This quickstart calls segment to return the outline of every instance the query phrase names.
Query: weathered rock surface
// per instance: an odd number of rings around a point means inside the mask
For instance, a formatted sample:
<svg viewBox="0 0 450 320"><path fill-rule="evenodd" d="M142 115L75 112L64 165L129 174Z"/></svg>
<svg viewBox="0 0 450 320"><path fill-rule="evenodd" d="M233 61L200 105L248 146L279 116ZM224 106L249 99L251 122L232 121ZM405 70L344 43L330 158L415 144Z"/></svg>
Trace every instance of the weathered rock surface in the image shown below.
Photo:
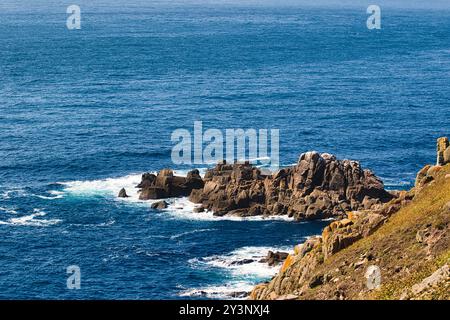
<svg viewBox="0 0 450 320"><path fill-rule="evenodd" d="M449 141L447 137L442 137L437 140L437 165L440 166L450 163L450 145Z"/></svg>
<svg viewBox="0 0 450 320"><path fill-rule="evenodd" d="M163 169L156 175L149 173L145 173L142 177L142 182L136 187L141 188L139 199L143 200L158 199L187 196L191 193L193 189L201 189L204 185L203 181L199 174L198 170L190 171L186 177L175 176L172 170L168 169Z"/></svg>
<svg viewBox="0 0 450 320"><path fill-rule="evenodd" d="M399 210L398 204L405 205L411 202L412 197L409 193L401 192L394 199L373 211L364 210L357 212L349 212L346 218L332 222L329 226L325 227L321 236L309 238L306 242L294 248L294 253L289 255L284 262L278 274L267 284L261 284L255 287L250 296L251 299L277 299L281 296L292 294L296 295L300 297L308 290L318 287L333 280L332 274L317 273L318 267L322 265L327 259L361 239L366 238L377 230L389 217L392 214ZM355 268L359 268L374 257L366 254L360 257L358 261L352 265ZM341 291L337 290L335 299L345 299ZM335 266L339 274L340 266Z"/></svg>
<svg viewBox="0 0 450 320"><path fill-rule="evenodd" d="M122 188L119 192L118 197L121 198L127 198L129 197L126 192L125 188Z"/></svg>
<svg viewBox="0 0 450 320"><path fill-rule="evenodd" d="M391 192L392 199L386 203L348 212L346 218L332 222L323 231L322 236L310 238L304 243L296 246L293 254L288 255L278 273L270 282L257 285L250 294L250 299L265 299L274 300L290 295L296 299L363 299L367 298L384 299L449 299L450 285L449 263L450 231L450 185L448 177L450 170L450 164L434 166L428 165L418 173L415 186L412 190ZM366 286L365 271L372 264L380 268L382 279L381 287L374 291Z"/></svg>
<svg viewBox="0 0 450 320"><path fill-rule="evenodd" d="M160 201L153 203L151 206L152 209L156 209L160 210L165 209L168 207L168 203L165 201Z"/></svg>
<svg viewBox="0 0 450 320"><path fill-rule="evenodd" d="M204 178L205 184L203 189L193 190L189 197L192 202L201 204L205 209L212 210L215 215L221 216L226 214L244 216L269 215L287 215L296 219L318 219L344 215L347 210L367 209L386 202L394 197L384 189L383 183L370 170L363 170L358 162L347 160L337 160L333 155L310 152L301 155L297 165L289 168L282 169L272 175L265 175L257 168L247 163L230 165L224 162L207 171Z"/></svg>

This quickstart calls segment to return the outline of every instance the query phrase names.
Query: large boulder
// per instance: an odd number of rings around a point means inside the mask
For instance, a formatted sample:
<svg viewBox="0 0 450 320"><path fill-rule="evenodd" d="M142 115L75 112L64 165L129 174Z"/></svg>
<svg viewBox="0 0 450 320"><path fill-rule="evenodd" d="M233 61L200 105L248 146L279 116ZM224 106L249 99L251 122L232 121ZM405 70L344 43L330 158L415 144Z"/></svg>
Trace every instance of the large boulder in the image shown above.
<svg viewBox="0 0 450 320"><path fill-rule="evenodd" d="M153 203L151 206L152 209L163 210L161 209L166 209L168 207L168 203L165 201L160 201Z"/></svg>

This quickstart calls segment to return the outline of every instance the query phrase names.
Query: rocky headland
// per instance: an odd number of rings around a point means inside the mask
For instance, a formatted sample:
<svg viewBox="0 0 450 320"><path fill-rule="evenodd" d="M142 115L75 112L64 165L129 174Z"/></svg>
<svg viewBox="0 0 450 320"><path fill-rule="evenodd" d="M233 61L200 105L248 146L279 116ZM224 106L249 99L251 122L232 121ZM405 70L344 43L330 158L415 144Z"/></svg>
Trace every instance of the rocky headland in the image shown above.
<svg viewBox="0 0 450 320"><path fill-rule="evenodd" d="M293 253L269 252L266 258L259 261L271 265L282 264L278 273L271 281L256 286L250 294L250 299L450 299L450 238L449 234L450 216L450 144L448 138L439 138L437 144L437 165L427 165L418 172L414 188L408 191L386 191L382 182L372 171L362 168L358 161L340 160L328 153L308 152L301 155L296 165L282 169L272 174L264 174L261 170L247 162L230 164L223 162L210 169L201 177L198 170L192 170L184 177L175 176L173 170L165 169L156 174L144 173L138 186L141 200L162 200L151 206L156 209L165 209L168 204L162 199L174 197L189 197L190 201L197 204L196 212L212 211L214 215L257 216L286 215L297 220L333 218L332 222L323 230L322 235L311 238L295 247ZM380 269L381 284L374 288L369 286L366 272L370 266ZM126 191L122 189L119 196L126 197Z"/></svg>

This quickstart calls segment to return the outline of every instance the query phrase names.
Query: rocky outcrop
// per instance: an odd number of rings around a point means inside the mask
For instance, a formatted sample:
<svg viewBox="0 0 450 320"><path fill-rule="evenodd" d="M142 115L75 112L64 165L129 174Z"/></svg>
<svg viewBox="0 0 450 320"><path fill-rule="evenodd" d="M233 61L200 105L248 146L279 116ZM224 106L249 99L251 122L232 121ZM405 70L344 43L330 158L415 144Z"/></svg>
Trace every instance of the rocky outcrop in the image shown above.
<svg viewBox="0 0 450 320"><path fill-rule="evenodd" d="M187 177L175 176L172 170L168 169L161 170L157 175L146 173L142 176L142 182L136 187L141 188L139 198L141 200L160 199L174 197L188 196L195 189L201 189L204 185L203 181L199 174L198 170L194 170L188 173Z"/></svg>
<svg viewBox="0 0 450 320"><path fill-rule="evenodd" d="M207 171L204 178L205 184L202 190L193 190L190 196L190 200L195 203L202 204L203 208L213 211L215 215L221 216L226 214L244 216L267 215L287 215L296 219L315 219L344 216L346 211L368 208L384 203L392 199L392 195L384 190L383 182L368 170L363 170L358 162L347 160L337 160L333 155L309 152L301 155L296 166L282 169L272 175L265 175L257 168L248 163L234 164L220 163L214 168Z"/></svg>
<svg viewBox="0 0 450 320"><path fill-rule="evenodd" d="M163 210L161 209L166 209L168 207L168 203L165 201L160 201L153 203L151 206L152 209Z"/></svg>
<svg viewBox="0 0 450 320"><path fill-rule="evenodd" d="M394 199L373 211L369 210L364 210L356 212L349 212L346 218L340 220L334 221L324 229L321 236L313 237L309 238L305 243L299 245L294 248L294 253L289 255L284 262L278 274L268 283L262 284L255 287L250 296L251 299L273 300L286 295L293 294L300 297L309 290L330 282L333 278L332 273L317 273L318 268L324 264L329 258L358 241L371 235L388 220L389 216L395 213L402 207L410 203L413 198L410 193L402 192L395 195ZM374 257L370 254L364 254L359 260L352 264L353 269L364 265ZM339 299L341 294L338 290L334 298ZM339 270L340 265L335 265L336 270Z"/></svg>
<svg viewBox="0 0 450 320"><path fill-rule="evenodd" d="M420 282L412 286L411 290L405 290L400 299L402 300L411 299L423 298L427 298L426 295L430 295L434 289L439 288L439 286L446 286L446 290L450 290L450 269L448 264L446 264L438 269L431 275Z"/></svg>
<svg viewBox="0 0 450 320"><path fill-rule="evenodd" d="M415 191L419 192L427 185L431 183L435 180L435 176L441 171L442 167L450 162L450 145L449 141L447 137L442 137L437 139L437 164L433 166L431 165L427 165L421 169L418 173L416 177L415 186Z"/></svg>

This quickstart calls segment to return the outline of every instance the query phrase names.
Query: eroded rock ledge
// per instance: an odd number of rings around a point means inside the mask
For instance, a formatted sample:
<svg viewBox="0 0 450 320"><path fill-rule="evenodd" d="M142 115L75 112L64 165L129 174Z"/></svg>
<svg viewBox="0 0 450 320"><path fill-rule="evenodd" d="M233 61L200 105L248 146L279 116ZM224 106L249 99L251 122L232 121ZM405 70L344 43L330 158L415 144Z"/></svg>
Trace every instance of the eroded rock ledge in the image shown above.
<svg viewBox="0 0 450 320"><path fill-rule="evenodd" d="M344 160L337 160L335 156L326 153L308 152L301 155L298 162L295 166L282 169L271 175L264 174L257 168L248 163L228 164L224 162L207 171L202 180L197 169L188 173L187 177L174 176L173 171L168 169L162 170L156 175L147 173L143 175L142 182L137 186L141 188L140 199L145 200L184 196L189 196L190 201L200 205L199 211L210 210L217 216L230 215L247 216L270 215L287 215L296 219L319 219L344 216L347 211L373 208L381 205L392 199L393 195L386 191L382 182L369 170L363 170L358 161Z"/></svg>
<svg viewBox="0 0 450 320"><path fill-rule="evenodd" d="M410 191L392 192L393 199L382 205L363 210L347 212L346 218L334 221L324 229L322 235L308 239L305 243L296 246L293 254L288 255L278 273L271 281L255 286L249 298L266 300L281 299L449 299L450 285L449 267L450 261L450 159L441 155L450 151L448 138L439 138L438 143L438 160L435 166L427 165L417 175L415 186ZM378 265L382 274L382 285L374 290L367 287L364 273L370 265Z"/></svg>

